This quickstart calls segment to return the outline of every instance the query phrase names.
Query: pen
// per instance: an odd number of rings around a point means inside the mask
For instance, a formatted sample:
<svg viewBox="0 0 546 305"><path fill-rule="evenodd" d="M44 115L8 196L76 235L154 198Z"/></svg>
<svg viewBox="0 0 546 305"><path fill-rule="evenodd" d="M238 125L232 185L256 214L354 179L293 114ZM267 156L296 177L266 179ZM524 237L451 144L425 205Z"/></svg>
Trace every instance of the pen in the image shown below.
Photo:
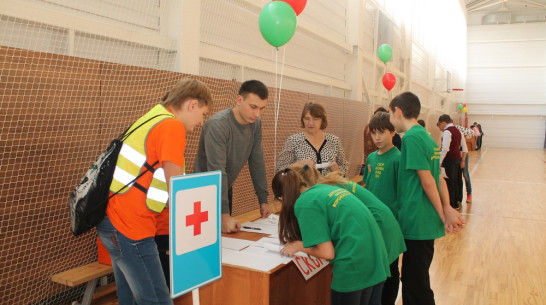
<svg viewBox="0 0 546 305"><path fill-rule="evenodd" d="M253 227L244 226L242 227L246 229L261 230L261 228L257 228Z"/></svg>

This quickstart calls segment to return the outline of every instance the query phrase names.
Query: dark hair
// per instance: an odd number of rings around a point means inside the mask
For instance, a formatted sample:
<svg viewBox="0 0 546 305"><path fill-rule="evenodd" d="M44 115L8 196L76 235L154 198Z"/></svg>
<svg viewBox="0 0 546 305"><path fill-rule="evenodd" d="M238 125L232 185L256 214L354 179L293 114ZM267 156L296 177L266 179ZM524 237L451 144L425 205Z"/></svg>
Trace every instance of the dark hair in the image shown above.
<svg viewBox="0 0 546 305"><path fill-rule="evenodd" d="M399 108L402 112L404 118L409 119L413 118L417 119L420 113L421 105L418 97L414 93L410 92L405 92L398 95L390 102L389 107L394 114L395 107Z"/></svg>
<svg viewBox="0 0 546 305"><path fill-rule="evenodd" d="M453 121L449 115L448 114L444 114L439 117L438 123L442 123L444 122L448 123L452 123Z"/></svg>
<svg viewBox="0 0 546 305"><path fill-rule="evenodd" d="M161 104L166 107L170 107L178 109L187 101L191 99L197 99L200 107L205 106L212 108L213 104L212 96L210 91L206 84L198 80L194 79L183 79L174 86L162 99Z"/></svg>
<svg viewBox="0 0 546 305"><path fill-rule="evenodd" d="M374 115L375 114L379 112L383 112L387 113L389 111L385 108L383 107L379 107L374 111Z"/></svg>
<svg viewBox="0 0 546 305"><path fill-rule="evenodd" d="M420 118L417 122L423 127L426 127L425 121L421 119Z"/></svg>
<svg viewBox="0 0 546 305"><path fill-rule="evenodd" d="M316 117L321 118L321 124L320 128L321 130L325 129L328 125L327 113L324 107L317 103L309 102L304 105L301 116L301 127L303 128L305 127L304 122L304 116L309 112L312 117Z"/></svg>
<svg viewBox="0 0 546 305"><path fill-rule="evenodd" d="M268 98L268 90L266 86L260 81L256 80L249 80L245 82L241 85L241 86L238 93L240 95L244 98L246 98L249 93L251 93L255 94L261 98L263 100Z"/></svg>
<svg viewBox="0 0 546 305"><path fill-rule="evenodd" d="M372 118L369 124L369 128L370 132L374 131L375 130L379 131L383 131L386 129L394 133L395 129L394 127L390 121L390 117L389 113L383 112L377 112Z"/></svg>
<svg viewBox="0 0 546 305"><path fill-rule="evenodd" d="M272 181L272 189L276 200L281 199L282 206L279 219L279 241L284 244L293 241L302 240L301 232L294 210L295 204L300 195L300 188L306 185L300 175L296 172L287 168L278 172L275 175Z"/></svg>

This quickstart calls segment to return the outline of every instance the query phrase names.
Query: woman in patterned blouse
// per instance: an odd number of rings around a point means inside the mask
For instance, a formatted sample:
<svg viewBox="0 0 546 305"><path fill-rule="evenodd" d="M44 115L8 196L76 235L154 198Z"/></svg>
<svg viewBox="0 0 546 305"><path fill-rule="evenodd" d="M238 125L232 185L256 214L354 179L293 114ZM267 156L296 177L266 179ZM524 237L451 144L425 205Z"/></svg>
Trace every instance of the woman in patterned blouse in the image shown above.
<svg viewBox="0 0 546 305"><path fill-rule="evenodd" d="M289 136L284 145L275 167L275 173L294 164L302 166L305 164L315 167L324 175L334 171L339 171L344 177L347 173L348 169L348 161L346 160L341 142L337 136L322 131L328 126L327 114L323 106L317 103L309 102L304 106L301 117L301 125L303 132L297 133Z"/></svg>

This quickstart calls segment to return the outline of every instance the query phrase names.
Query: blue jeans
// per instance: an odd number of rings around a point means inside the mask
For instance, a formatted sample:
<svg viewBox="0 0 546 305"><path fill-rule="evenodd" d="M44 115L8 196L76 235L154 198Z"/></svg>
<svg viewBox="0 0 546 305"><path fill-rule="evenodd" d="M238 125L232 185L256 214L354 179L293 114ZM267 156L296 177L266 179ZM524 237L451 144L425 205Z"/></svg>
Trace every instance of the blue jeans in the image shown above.
<svg viewBox="0 0 546 305"><path fill-rule="evenodd" d="M472 194L472 190L470 176L468 166L469 168L468 159L469 161L469 157L467 153L465 160L465 166L463 170L463 175L465 182L466 187L466 191L467 195L471 195Z"/></svg>
<svg viewBox="0 0 546 305"><path fill-rule="evenodd" d="M97 232L102 242L110 255L115 278L119 305L173 304L167 287L159 258L157 247L153 237L147 238L140 240L132 240L128 238L121 233L113 226L108 217L105 217L103 221L97 226Z"/></svg>

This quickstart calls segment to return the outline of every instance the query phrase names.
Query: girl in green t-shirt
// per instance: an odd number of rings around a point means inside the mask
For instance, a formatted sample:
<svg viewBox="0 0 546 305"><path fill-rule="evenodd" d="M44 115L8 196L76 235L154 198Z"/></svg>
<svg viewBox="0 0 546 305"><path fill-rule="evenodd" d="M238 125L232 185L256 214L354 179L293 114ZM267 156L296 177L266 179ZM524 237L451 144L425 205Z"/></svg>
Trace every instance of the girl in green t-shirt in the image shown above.
<svg viewBox="0 0 546 305"><path fill-rule="evenodd" d="M394 304L398 293L400 273L398 269L399 261L398 259L401 254L406 251L406 247L403 235L399 224L390 208L371 192L365 188L343 177L337 172L332 172L324 177L315 169L307 166L291 166L290 168L299 173L308 185L314 185L318 183L338 186L347 190L356 196L370 211L373 215L381 231L387 253L387 257L390 264L390 277L388 277L383 288L381 300L381 304ZM394 150L399 153L397 149Z"/></svg>
<svg viewBox="0 0 546 305"><path fill-rule="evenodd" d="M354 305L380 303L382 285L389 274L389 264L384 242L379 228L370 210L356 197L347 190L335 186L318 184L310 187L298 172L290 169L286 169L277 173L273 179L272 188L276 199L282 201L282 208L280 216L279 239L286 246L281 250L281 254L292 256L299 251L321 258L329 259L333 268L333 277L331 287L331 305L342 304ZM373 294L376 298L371 300Z"/></svg>

